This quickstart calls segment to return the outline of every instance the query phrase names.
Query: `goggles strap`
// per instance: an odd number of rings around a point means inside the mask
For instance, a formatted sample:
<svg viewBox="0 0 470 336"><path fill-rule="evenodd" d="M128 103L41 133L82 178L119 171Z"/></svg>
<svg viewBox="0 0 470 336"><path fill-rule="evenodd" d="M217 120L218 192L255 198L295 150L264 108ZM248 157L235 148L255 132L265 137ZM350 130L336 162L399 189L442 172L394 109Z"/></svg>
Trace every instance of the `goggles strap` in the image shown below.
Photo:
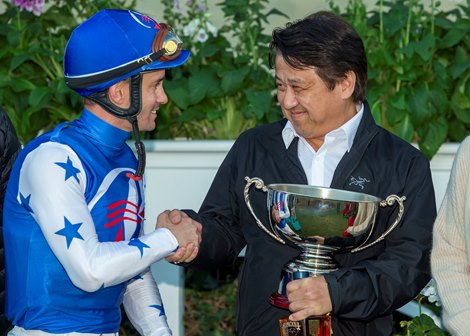
<svg viewBox="0 0 470 336"><path fill-rule="evenodd" d="M139 59L131 63L125 65L102 73L91 75L84 77L65 77L65 81L68 87L77 89L81 89L90 87L124 75L129 73L145 65L145 64L149 64L161 58L165 53L165 49L161 49L161 50Z"/></svg>

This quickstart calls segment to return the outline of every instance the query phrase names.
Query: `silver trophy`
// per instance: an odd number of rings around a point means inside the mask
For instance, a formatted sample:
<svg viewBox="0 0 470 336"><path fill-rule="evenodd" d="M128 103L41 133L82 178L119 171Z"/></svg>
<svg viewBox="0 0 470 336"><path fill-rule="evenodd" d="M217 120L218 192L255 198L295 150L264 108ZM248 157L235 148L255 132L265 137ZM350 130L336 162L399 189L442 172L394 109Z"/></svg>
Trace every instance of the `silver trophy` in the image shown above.
<svg viewBox="0 0 470 336"><path fill-rule="evenodd" d="M281 244L285 244L287 240L296 245L301 251L299 256L284 266L278 291L272 294L269 301L273 305L287 309L289 305L286 294L286 286L289 281L306 277L322 275L337 270L338 266L334 259L334 254L340 252L354 253L365 249L383 240L400 222L404 212L404 206L405 196L390 195L384 200L367 194L343 190L306 185L288 184L271 184L266 186L260 178L253 178L245 177L246 183L244 191L245 203L261 229ZM252 185L267 193L267 201L266 205L270 220L269 227L265 225L259 220L250 203L249 192ZM376 228L376 215L379 207L391 206L397 203L399 207L397 217L391 225L375 239L370 239ZM330 334L330 326L324 326L324 333L317 330L309 332L304 330L305 335ZM283 334L283 325L286 329L292 322L280 320L281 334ZM308 324L302 327L308 329Z"/></svg>

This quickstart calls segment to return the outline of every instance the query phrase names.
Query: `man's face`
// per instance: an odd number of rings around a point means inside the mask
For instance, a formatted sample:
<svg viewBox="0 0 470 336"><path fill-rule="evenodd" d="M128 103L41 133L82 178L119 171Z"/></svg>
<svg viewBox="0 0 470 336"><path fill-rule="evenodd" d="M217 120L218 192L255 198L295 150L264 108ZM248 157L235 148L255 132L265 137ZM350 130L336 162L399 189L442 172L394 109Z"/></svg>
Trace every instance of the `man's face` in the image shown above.
<svg viewBox="0 0 470 336"><path fill-rule="evenodd" d="M277 97L284 115L292 124L297 133L302 136L317 150L323 142L325 134L339 127L353 117L356 112L355 105L352 100L348 87L351 83L344 83L347 79L337 84L333 90L329 90L326 85L317 74L315 68L309 68L300 70L292 68L283 60L282 56L278 55L275 62Z"/></svg>
<svg viewBox="0 0 470 336"><path fill-rule="evenodd" d="M137 117L139 130L144 131L151 131L155 129L156 125L157 112L162 104L165 104L169 101L163 87L163 81L165 77L165 69L144 73L142 80L142 89L141 93L142 101L141 111Z"/></svg>

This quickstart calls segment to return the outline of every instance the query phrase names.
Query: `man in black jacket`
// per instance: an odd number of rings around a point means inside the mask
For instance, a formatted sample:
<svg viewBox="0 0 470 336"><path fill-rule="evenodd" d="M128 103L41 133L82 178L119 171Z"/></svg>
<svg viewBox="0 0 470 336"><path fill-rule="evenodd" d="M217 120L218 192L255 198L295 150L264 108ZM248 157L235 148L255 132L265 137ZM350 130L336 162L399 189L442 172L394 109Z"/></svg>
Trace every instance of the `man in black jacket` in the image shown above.
<svg viewBox="0 0 470 336"><path fill-rule="evenodd" d="M16 135L15 131L11 122L3 108L0 107L0 189L1 187L0 194L0 335L6 335L11 326L10 322L6 318L4 314L5 292L5 268L4 259L3 226L3 204L5 192L11 169L16 158L21 148L21 145Z"/></svg>
<svg viewBox="0 0 470 336"><path fill-rule="evenodd" d="M179 215L192 217L203 225L202 242L196 259L179 253L167 258L168 261L205 269L233 262L246 245L246 253L240 274L237 314L237 335L268 336L279 335L278 319L287 316L294 322L313 315L331 313L333 335L370 336L391 335L393 325L392 312L414 298L430 279L429 257L432 227L436 212L435 197L428 160L414 147L375 124L365 94L367 75L367 62L362 40L350 25L333 13L319 12L274 31L270 47L273 54L278 101L286 119L247 131L238 138L220 167L198 213L187 211ZM261 178L266 184L281 183L307 184L366 193L384 199L390 195L406 196L405 209L401 223L381 242L359 252L336 254L339 270L319 276L291 281L287 286L290 312L270 305L267 300L278 288L282 267L300 253L296 247L280 244L260 229L244 203L245 176ZM378 210L372 241L386 230L397 217L398 206L390 206ZM261 222L269 223L265 192L254 189L250 193L250 201ZM170 218L163 215L159 217L160 225ZM175 211L170 213L175 222L179 213Z"/></svg>

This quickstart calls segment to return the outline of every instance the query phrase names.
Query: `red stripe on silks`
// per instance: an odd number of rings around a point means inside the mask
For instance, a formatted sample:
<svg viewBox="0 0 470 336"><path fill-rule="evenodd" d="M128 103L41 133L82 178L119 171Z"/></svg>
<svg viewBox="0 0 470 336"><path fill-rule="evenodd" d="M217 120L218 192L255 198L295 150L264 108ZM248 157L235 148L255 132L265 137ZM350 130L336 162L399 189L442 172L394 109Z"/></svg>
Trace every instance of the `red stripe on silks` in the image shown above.
<svg viewBox="0 0 470 336"><path fill-rule="evenodd" d="M122 241L123 239L123 229L124 228L120 227L117 235L116 236L115 241Z"/></svg>
<svg viewBox="0 0 470 336"><path fill-rule="evenodd" d="M108 206L108 209L113 209L123 204L129 204L138 209L138 206L136 204L126 200L120 200Z"/></svg>
<svg viewBox="0 0 470 336"><path fill-rule="evenodd" d="M116 217L117 215L121 213L128 212L138 217L138 213L130 210L128 209L120 209L111 213L106 216L109 219L113 218L111 217Z"/></svg>
<svg viewBox="0 0 470 336"><path fill-rule="evenodd" d="M121 217L105 224L104 227L108 228L113 226L121 222L121 221L128 220L138 223L142 222L141 221L133 218L123 217Z"/></svg>

